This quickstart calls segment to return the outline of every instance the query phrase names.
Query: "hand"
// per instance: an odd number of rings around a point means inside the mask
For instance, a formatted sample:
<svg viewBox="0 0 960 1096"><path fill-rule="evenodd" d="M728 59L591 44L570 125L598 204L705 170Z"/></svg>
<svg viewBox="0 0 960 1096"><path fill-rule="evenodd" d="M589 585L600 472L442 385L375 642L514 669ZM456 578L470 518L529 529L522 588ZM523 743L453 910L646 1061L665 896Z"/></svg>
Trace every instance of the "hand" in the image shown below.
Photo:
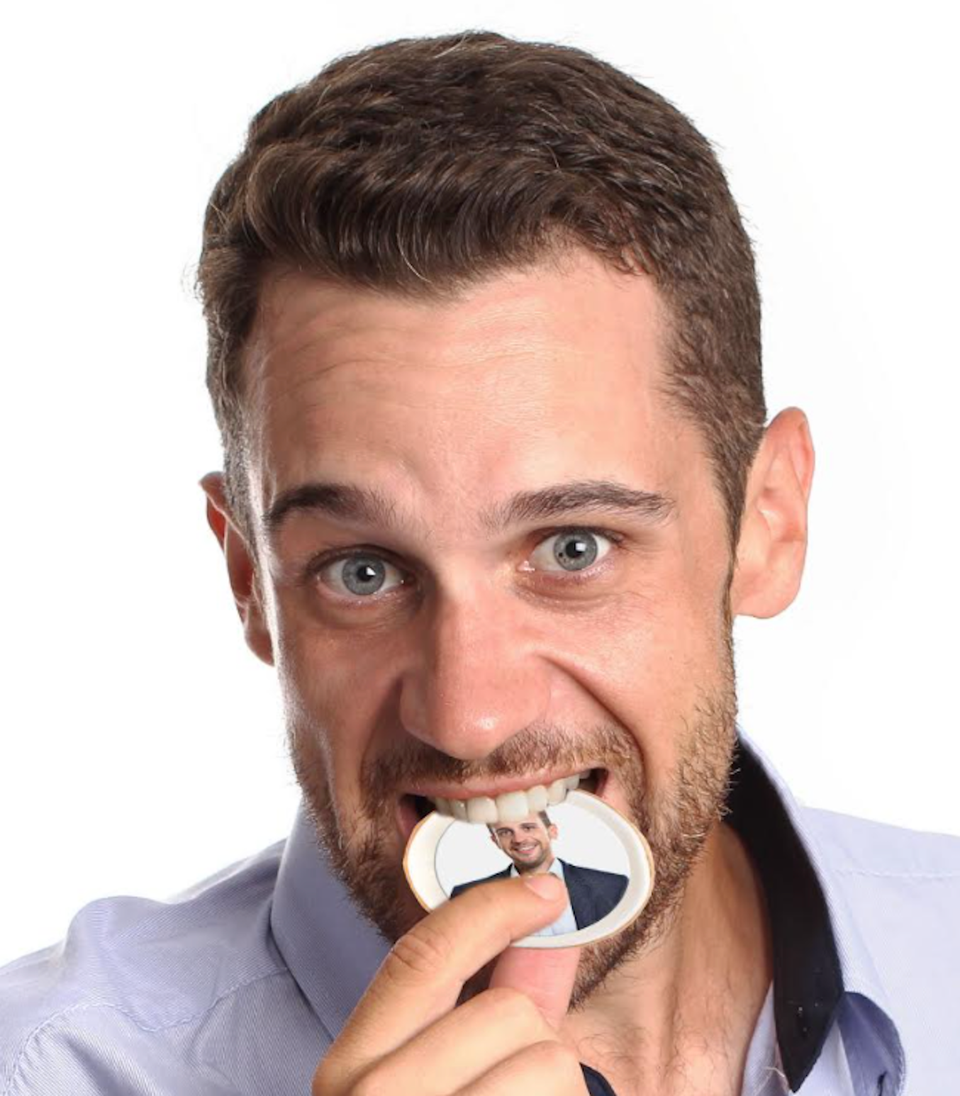
<svg viewBox="0 0 960 1096"><path fill-rule="evenodd" d="M576 1053L559 1039L558 1029L568 1007L580 951L574 948L551 950L507 949L510 943L554 921L563 910L567 892L560 880L546 873L529 877L547 892L543 898L521 877L478 885L432 912L396 943L316 1072L312 1087L313 1096L451 1096L500 1096L549 1092L553 1096L585 1096L586 1090ZM466 981L499 954L488 989L456 1008L457 1000Z"/></svg>

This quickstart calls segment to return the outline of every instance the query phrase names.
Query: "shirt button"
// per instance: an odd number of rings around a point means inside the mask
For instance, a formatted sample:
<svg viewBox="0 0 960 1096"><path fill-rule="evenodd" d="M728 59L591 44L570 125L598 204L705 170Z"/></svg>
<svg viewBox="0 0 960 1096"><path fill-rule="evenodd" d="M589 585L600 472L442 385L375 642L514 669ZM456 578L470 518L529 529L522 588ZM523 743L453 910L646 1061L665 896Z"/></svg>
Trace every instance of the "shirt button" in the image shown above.
<svg viewBox="0 0 960 1096"><path fill-rule="evenodd" d="M806 1038L809 1033L809 1026L806 1018L805 1011L802 1005L798 1005L795 1014L797 1029L802 1038Z"/></svg>

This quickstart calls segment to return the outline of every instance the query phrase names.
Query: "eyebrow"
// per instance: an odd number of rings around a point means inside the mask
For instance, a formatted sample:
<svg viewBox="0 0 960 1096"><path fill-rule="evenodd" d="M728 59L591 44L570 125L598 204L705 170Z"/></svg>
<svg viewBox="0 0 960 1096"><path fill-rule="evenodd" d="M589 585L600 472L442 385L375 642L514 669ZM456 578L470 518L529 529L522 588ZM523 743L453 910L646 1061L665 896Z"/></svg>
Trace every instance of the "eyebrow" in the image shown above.
<svg viewBox="0 0 960 1096"><path fill-rule="evenodd" d="M618 515L628 515L655 524L664 522L675 510L675 502L664 494L632 488L611 480L586 480L554 485L534 490L518 492L505 501L481 511L480 522L486 532L495 533L514 525L532 521L552 520L573 512L589 510ZM348 484L309 482L284 490L263 515L263 523L268 533L275 536L289 515L296 512L321 513L344 521L390 528L396 526L396 506L377 491Z"/></svg>
<svg viewBox="0 0 960 1096"><path fill-rule="evenodd" d="M288 516L296 512L319 512L345 521L390 527L395 523L395 509L384 496L375 491L346 484L309 482L283 491L263 515L263 524L269 534L276 534Z"/></svg>
<svg viewBox="0 0 960 1096"><path fill-rule="evenodd" d="M555 485L515 494L504 503L495 506L481 513L481 524L490 532L499 531L512 525L533 521L549 520L579 511L598 511L618 515L627 514L652 522L661 522L671 514L675 507L673 500L662 494L633 488L610 480L589 480Z"/></svg>

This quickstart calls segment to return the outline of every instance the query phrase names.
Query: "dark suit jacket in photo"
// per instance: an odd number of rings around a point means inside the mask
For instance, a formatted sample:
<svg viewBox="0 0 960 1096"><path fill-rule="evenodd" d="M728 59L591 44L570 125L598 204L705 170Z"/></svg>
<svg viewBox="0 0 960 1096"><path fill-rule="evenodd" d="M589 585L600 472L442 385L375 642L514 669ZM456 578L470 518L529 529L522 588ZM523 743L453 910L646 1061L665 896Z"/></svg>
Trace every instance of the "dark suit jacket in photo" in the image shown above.
<svg viewBox="0 0 960 1096"><path fill-rule="evenodd" d="M615 907L625 892L628 881L627 876L571 864L561 860L572 909L578 929L586 928L601 919ZM510 867L503 871L484 878L456 885L451 892L451 899L478 884L510 877Z"/></svg>

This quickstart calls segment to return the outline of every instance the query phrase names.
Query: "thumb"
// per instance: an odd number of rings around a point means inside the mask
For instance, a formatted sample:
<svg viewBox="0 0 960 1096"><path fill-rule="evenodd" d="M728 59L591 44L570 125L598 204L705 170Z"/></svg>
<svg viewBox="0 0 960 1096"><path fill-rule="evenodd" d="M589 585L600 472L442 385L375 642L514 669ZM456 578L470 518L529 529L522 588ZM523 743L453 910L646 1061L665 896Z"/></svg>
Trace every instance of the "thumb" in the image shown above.
<svg viewBox="0 0 960 1096"><path fill-rule="evenodd" d="M496 962L489 983L490 987L507 987L521 991L533 1001L549 1024L555 1029L559 1028L567 1013L580 956L580 948L537 949L508 947Z"/></svg>
<svg viewBox="0 0 960 1096"><path fill-rule="evenodd" d="M505 986L521 991L533 1000L546 1020L554 1029L558 1029L566 1016L573 988L580 955L580 947L555 949L508 948L497 961L490 982L490 987Z"/></svg>

